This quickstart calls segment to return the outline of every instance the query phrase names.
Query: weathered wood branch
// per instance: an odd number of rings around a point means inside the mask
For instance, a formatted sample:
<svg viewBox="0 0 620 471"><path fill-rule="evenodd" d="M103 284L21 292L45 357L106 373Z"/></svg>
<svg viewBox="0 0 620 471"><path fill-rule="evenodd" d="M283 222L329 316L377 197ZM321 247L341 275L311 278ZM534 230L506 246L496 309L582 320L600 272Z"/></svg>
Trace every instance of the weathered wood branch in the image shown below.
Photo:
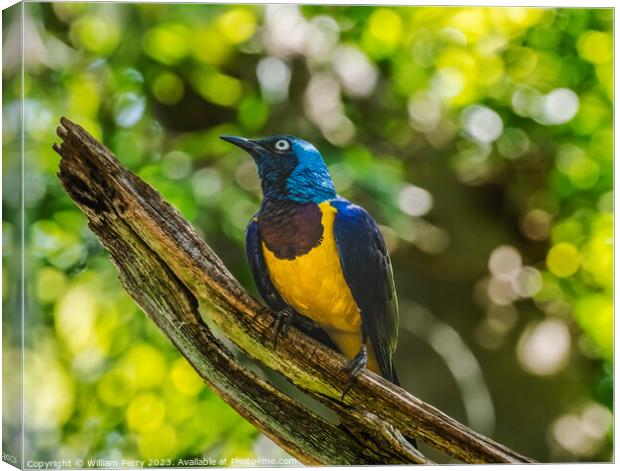
<svg viewBox="0 0 620 471"><path fill-rule="evenodd" d="M109 252L118 269L123 286L187 359L210 387L245 418L303 463L318 464L430 463L402 437L415 437L464 462L527 462L531 460L477 433L373 373L365 371L343 401L340 397L347 379L342 369L347 359L293 328L288 330L275 349L263 339L272 335L273 313L259 304L236 280L209 246L197 234L190 224L151 187L121 165L111 152L75 123L63 118L57 132L64 142L53 147L61 156L59 177L67 192L89 219L89 226ZM236 347L255 360L280 373L300 389L337 413L342 423L337 424L313 412L296 400L281 392L237 362L232 354L211 332L200 314L208 317Z"/></svg>

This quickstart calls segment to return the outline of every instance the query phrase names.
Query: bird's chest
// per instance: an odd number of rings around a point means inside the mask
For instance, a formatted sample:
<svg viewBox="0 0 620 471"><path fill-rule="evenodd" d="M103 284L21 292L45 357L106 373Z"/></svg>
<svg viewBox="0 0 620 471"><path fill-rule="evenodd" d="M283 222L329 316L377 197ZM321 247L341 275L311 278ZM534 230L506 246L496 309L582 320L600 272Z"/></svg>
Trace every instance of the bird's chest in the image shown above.
<svg viewBox="0 0 620 471"><path fill-rule="evenodd" d="M259 229L261 233L263 253L272 283L286 303L313 320L326 330L334 330L350 332L359 332L361 320L358 309L343 275L333 229L336 209L326 202L315 206L312 210L305 208L290 212L287 218L277 224L269 224L269 218L262 220L259 216Z"/></svg>

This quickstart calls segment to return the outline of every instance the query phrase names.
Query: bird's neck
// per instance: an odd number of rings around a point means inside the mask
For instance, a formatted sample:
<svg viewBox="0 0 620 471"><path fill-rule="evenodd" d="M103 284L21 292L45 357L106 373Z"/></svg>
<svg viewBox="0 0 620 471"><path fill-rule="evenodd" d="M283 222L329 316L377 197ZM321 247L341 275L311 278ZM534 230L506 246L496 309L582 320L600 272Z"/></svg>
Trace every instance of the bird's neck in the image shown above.
<svg viewBox="0 0 620 471"><path fill-rule="evenodd" d="M292 173L287 180L285 186L287 195L289 199L299 203L310 203L319 204L336 196L335 188L329 173L325 167L317 168L298 167Z"/></svg>
<svg viewBox="0 0 620 471"><path fill-rule="evenodd" d="M308 203L320 204L325 201L336 197L335 187L327 168L323 163L313 165L303 164L291 159L289 165L280 164L276 169L270 161L259 166L259 171L264 201L292 201L303 204Z"/></svg>

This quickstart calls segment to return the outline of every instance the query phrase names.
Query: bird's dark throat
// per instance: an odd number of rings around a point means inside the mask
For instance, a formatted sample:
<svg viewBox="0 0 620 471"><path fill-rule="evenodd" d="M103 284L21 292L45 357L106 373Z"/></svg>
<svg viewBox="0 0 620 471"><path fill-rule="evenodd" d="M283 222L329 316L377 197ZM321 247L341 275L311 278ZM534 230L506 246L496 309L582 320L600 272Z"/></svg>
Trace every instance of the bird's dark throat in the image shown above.
<svg viewBox="0 0 620 471"><path fill-rule="evenodd" d="M300 203L288 200L276 200L274 201L264 201L258 216L259 233L265 245L277 258L291 260L308 252L321 244L323 236L322 213L318 205L314 203Z"/></svg>

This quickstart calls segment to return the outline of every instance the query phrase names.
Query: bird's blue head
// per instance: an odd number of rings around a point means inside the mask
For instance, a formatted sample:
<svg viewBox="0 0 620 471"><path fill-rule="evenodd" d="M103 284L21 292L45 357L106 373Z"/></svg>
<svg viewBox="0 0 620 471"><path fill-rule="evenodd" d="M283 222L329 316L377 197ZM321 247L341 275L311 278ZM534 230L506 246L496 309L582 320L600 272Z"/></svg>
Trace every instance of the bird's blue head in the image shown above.
<svg viewBox="0 0 620 471"><path fill-rule="evenodd" d="M253 158L257 166L265 200L291 200L301 203L320 203L336 196L334 185L321 155L313 145L301 139L287 135L279 135L260 139L249 139L233 136L220 136L223 140L233 143L248 152Z"/></svg>

